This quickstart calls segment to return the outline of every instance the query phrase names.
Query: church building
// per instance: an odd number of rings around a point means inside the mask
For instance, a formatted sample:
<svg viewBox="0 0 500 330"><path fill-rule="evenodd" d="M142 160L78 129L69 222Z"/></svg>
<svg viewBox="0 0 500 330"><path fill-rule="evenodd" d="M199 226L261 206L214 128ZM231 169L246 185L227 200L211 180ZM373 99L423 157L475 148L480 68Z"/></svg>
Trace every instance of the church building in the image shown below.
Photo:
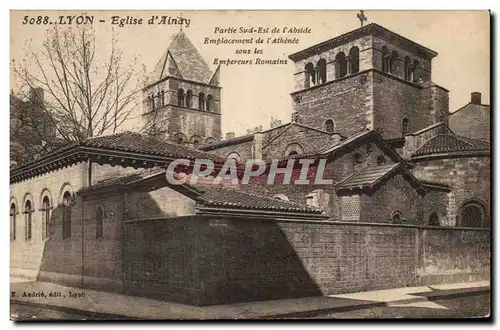
<svg viewBox="0 0 500 330"><path fill-rule="evenodd" d="M293 114L290 122L237 137L229 132L223 140L221 125L222 110L220 68L210 69L184 31L177 34L154 68L144 88L143 126L149 133L126 132L89 138L83 142L68 144L33 161L10 168L11 276L157 298L195 305L205 305L323 295L450 282L489 279L489 245L491 213L489 109L475 92L470 104L450 115L448 90L432 82L432 61L438 53L374 23L289 55L294 64ZM334 183L322 185L281 185L282 175L274 185L266 185L268 171L246 185L212 184L211 177L196 185L188 183L195 159L211 159L219 170L226 159L280 161L282 168L292 164L292 183L300 174L291 162L312 158L310 178L319 170L320 161L325 159L324 175ZM188 166L177 168L175 175L186 180L182 185L171 185L166 178L166 167L178 158L191 160ZM483 130L472 136L464 130L469 113Z"/></svg>

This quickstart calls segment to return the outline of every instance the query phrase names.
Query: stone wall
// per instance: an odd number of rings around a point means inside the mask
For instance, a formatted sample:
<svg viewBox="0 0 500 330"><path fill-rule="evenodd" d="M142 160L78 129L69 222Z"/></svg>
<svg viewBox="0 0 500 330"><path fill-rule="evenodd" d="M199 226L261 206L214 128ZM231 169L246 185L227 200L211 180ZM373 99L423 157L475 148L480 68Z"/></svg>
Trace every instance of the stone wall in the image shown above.
<svg viewBox="0 0 500 330"><path fill-rule="evenodd" d="M449 115L449 121L450 127L456 134L472 138L490 141L490 136L491 126L490 122L491 112L490 107L486 105L476 104L468 104L463 108Z"/></svg>
<svg viewBox="0 0 500 330"><path fill-rule="evenodd" d="M447 218L447 224L455 225L457 217L463 204L469 201L476 201L483 205L485 209L487 219L486 224L489 225L490 211L491 180L490 173L490 158L486 156L482 157L464 157L458 158L431 158L415 162L415 166L412 173L419 179L442 183L449 185L453 189L449 196L449 204ZM456 225L460 226L460 222Z"/></svg>
<svg viewBox="0 0 500 330"><path fill-rule="evenodd" d="M152 294L158 298L197 305L208 305L262 300L283 299L385 289L426 284L457 282L489 278L489 232L470 229L441 228L435 229L405 225L345 223L306 221L283 221L217 218L178 218L126 224L126 274L128 290L137 294Z"/></svg>

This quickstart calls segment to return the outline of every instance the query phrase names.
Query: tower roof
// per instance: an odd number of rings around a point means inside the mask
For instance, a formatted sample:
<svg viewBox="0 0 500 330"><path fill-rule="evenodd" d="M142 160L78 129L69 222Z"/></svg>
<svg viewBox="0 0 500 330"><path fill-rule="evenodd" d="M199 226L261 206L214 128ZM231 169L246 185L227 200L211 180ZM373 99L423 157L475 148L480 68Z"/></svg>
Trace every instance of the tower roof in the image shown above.
<svg viewBox="0 0 500 330"><path fill-rule="evenodd" d="M152 84L168 76L174 76L183 79L209 84L213 74L201 55L183 31L180 31L174 38L148 78L147 85Z"/></svg>

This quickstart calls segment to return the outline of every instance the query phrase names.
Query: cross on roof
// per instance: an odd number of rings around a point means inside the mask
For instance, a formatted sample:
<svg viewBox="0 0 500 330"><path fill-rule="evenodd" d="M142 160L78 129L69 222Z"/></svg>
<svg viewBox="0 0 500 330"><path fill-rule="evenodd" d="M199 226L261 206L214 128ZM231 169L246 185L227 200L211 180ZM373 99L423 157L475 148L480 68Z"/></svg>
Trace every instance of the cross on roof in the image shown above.
<svg viewBox="0 0 500 330"><path fill-rule="evenodd" d="M366 22L367 20L367 15L366 17L363 10L360 10L360 13L357 14L357 18L360 20L361 26L362 28L365 20Z"/></svg>

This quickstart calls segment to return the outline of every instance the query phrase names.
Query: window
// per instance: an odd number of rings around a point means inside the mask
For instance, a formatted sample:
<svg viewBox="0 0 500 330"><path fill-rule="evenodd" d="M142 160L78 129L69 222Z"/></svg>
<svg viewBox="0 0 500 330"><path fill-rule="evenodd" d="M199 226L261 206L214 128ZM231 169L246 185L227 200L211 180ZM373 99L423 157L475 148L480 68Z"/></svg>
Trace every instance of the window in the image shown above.
<svg viewBox="0 0 500 330"><path fill-rule="evenodd" d="M341 52L337 54L335 58L336 64L336 78L341 78L347 75L347 61L344 53L342 52Z"/></svg>
<svg viewBox="0 0 500 330"><path fill-rule="evenodd" d="M334 121L332 119L328 119L325 123L325 131L327 132L331 132L332 134L335 130L335 128Z"/></svg>
<svg viewBox="0 0 500 330"><path fill-rule="evenodd" d="M397 52L395 51L393 51L390 58L390 72L393 74L398 74L398 56L399 56Z"/></svg>
<svg viewBox="0 0 500 330"><path fill-rule="evenodd" d="M317 72L318 74L317 81L322 84L326 82L327 80L326 64L326 60L324 59L320 59L317 64Z"/></svg>
<svg viewBox="0 0 500 330"><path fill-rule="evenodd" d="M420 63L416 60L414 60L412 68L412 78L414 83L418 82L417 71L419 64Z"/></svg>
<svg viewBox="0 0 500 330"><path fill-rule="evenodd" d="M402 119L402 135L408 134L409 132L409 123L407 118L406 117Z"/></svg>
<svg viewBox="0 0 500 330"><path fill-rule="evenodd" d="M68 190L63 194L62 207L62 226L63 224L62 233L63 239L70 238L71 236L71 215L72 199L71 194Z"/></svg>
<svg viewBox="0 0 500 330"><path fill-rule="evenodd" d="M392 223L395 224L401 224L403 221L402 215L400 211L394 211L391 216Z"/></svg>
<svg viewBox="0 0 500 330"><path fill-rule="evenodd" d="M412 75L413 71L412 70L411 60L407 55L405 58L405 80L410 81L412 81Z"/></svg>
<svg viewBox="0 0 500 330"><path fill-rule="evenodd" d="M357 47L353 47L349 52L349 71L351 74L359 72L359 48Z"/></svg>
<svg viewBox="0 0 500 330"><path fill-rule="evenodd" d="M388 73L390 69L390 57L389 50L385 45L382 49L382 71Z"/></svg>
<svg viewBox="0 0 500 330"><path fill-rule="evenodd" d="M483 223L485 222L485 213L484 208L481 203L475 202L468 202L462 207L461 216L462 217L461 226L466 227L474 227L478 228L483 227Z"/></svg>
<svg viewBox="0 0 500 330"><path fill-rule="evenodd" d="M183 145L186 140L186 138L184 134L182 133L177 133L176 135L175 133L174 140L178 143Z"/></svg>
<svg viewBox="0 0 500 330"><path fill-rule="evenodd" d="M215 139L213 137L209 137L205 140L205 144L211 144L215 142Z"/></svg>
<svg viewBox="0 0 500 330"><path fill-rule="evenodd" d="M147 99L147 103L146 105L147 107L150 111L154 109L154 105L152 104L152 100L151 96L148 96Z"/></svg>
<svg viewBox="0 0 500 330"><path fill-rule="evenodd" d="M17 211L16 206L13 202L10 207L10 239L13 241L17 240L16 239L16 217Z"/></svg>
<svg viewBox="0 0 500 330"><path fill-rule="evenodd" d="M204 93L200 92L198 96L198 106L199 110L205 110L205 97Z"/></svg>
<svg viewBox="0 0 500 330"><path fill-rule="evenodd" d="M191 90L188 90L186 94L186 98L185 105L186 107L191 108L192 104L192 94L193 94Z"/></svg>
<svg viewBox="0 0 500 330"><path fill-rule="evenodd" d="M164 105L164 92L163 90L158 92L158 107L163 107Z"/></svg>
<svg viewBox="0 0 500 330"><path fill-rule="evenodd" d="M179 89L178 92L178 106L184 106L184 93L183 89Z"/></svg>
<svg viewBox="0 0 500 330"><path fill-rule="evenodd" d="M284 156L287 157L294 155L301 154L303 154L304 150L304 149L300 144L296 143L290 143L292 144L287 145Z"/></svg>
<svg viewBox="0 0 500 330"><path fill-rule="evenodd" d="M31 202L32 201L28 200L25 203L25 207L24 211L25 215L25 240L29 241L32 237L32 211L33 211Z"/></svg>
<svg viewBox="0 0 500 330"><path fill-rule="evenodd" d="M101 207L97 207L96 210L96 238L98 238L102 237L103 233L103 212Z"/></svg>
<svg viewBox="0 0 500 330"><path fill-rule="evenodd" d="M225 158L228 159L235 159L237 164L241 162L241 158L239 154L236 152L232 152Z"/></svg>
<svg viewBox="0 0 500 330"><path fill-rule="evenodd" d="M430 226L439 226L439 220L438 216L436 212L434 212L430 215L429 219L428 224Z"/></svg>
<svg viewBox="0 0 500 330"><path fill-rule="evenodd" d="M197 136L192 136L190 140L191 144L196 148L201 143L202 139L201 137Z"/></svg>
<svg viewBox="0 0 500 330"><path fill-rule="evenodd" d="M210 95L208 95L206 101L206 110L208 111L212 111L213 105L213 97Z"/></svg>
<svg viewBox="0 0 500 330"><path fill-rule="evenodd" d="M48 196L44 196L42 202L42 210L41 208L42 214L42 240L48 238L48 226L50 219L50 215L51 209L50 200Z"/></svg>
<svg viewBox="0 0 500 330"><path fill-rule="evenodd" d="M308 88L315 85L316 82L315 77L315 72L314 67L312 63L307 63L305 67L305 88Z"/></svg>
<svg viewBox="0 0 500 330"><path fill-rule="evenodd" d="M384 156L380 155L381 156L378 156L376 161L378 166L383 165L386 163L386 160Z"/></svg>

